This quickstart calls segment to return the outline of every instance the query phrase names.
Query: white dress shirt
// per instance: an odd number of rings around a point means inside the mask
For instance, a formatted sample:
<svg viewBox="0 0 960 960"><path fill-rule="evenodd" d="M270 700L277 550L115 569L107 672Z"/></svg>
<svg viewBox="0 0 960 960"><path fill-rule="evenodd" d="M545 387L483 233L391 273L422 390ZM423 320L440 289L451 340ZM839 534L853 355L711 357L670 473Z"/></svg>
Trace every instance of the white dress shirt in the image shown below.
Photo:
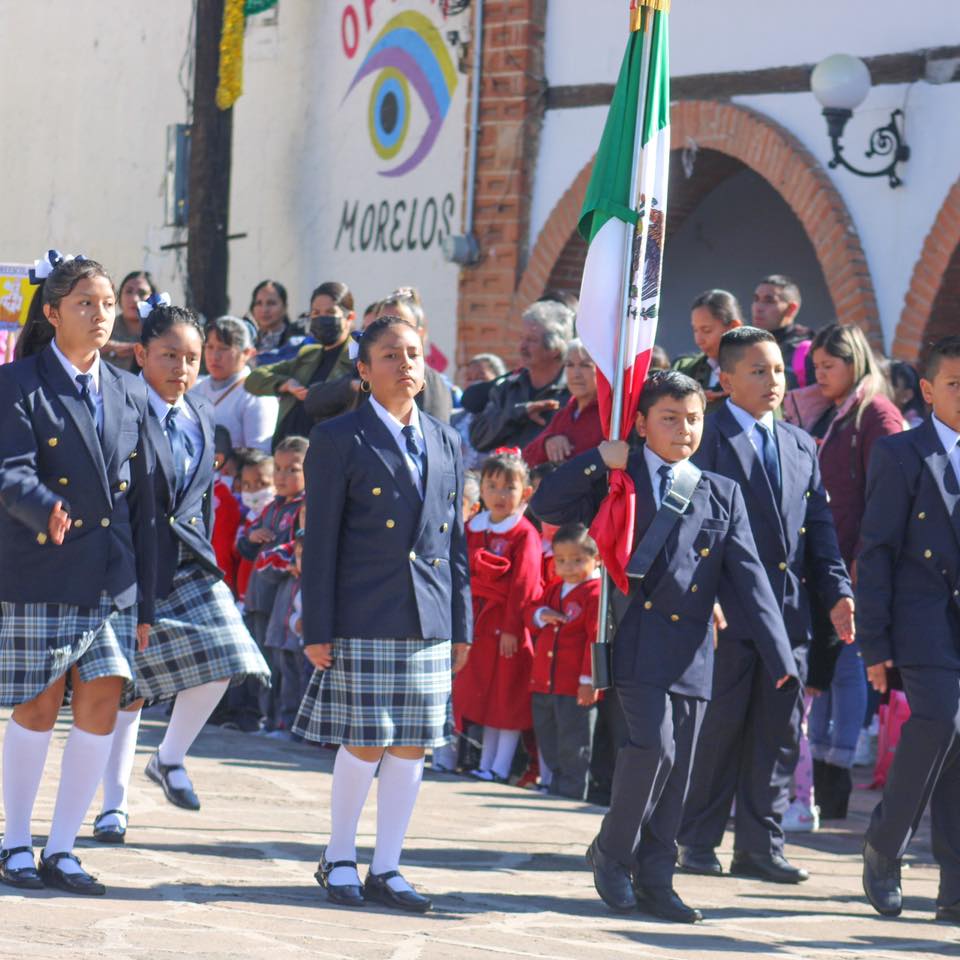
<svg viewBox="0 0 960 960"><path fill-rule="evenodd" d="M648 445L644 444L643 451L653 490L654 501L657 508L661 506L660 489L661 477L658 469L662 466L669 467L671 471L675 471L680 464L687 461L683 460L672 463L664 460L650 449Z"/></svg>
<svg viewBox="0 0 960 960"><path fill-rule="evenodd" d="M97 352L93 363L86 373L91 375L88 388L96 410L95 418L97 430L102 434L103 426L103 398L100 389L100 377L101 369L99 352ZM60 350L54 339L51 343L54 354L73 383L78 395L82 394L80 384L76 381L76 377L84 373L71 362Z"/></svg>
<svg viewBox="0 0 960 960"><path fill-rule="evenodd" d="M758 434L758 430L765 428L769 431L769 436L773 441L779 457L779 452L776 438L774 417L772 412L768 412L758 420L751 414L734 403L729 398L725 401L730 411L750 440L762 461L762 442Z"/></svg>
<svg viewBox="0 0 960 960"><path fill-rule="evenodd" d="M371 407L390 433L408 468L412 481L422 497L424 493L424 483L425 477L421 476L419 466L407 450L406 441L403 432L405 425L382 406L372 395L369 400ZM413 427L421 450L423 454L424 463L426 463L426 448L417 405L413 403L409 424Z"/></svg>
<svg viewBox="0 0 960 960"><path fill-rule="evenodd" d="M933 415L933 423L939 439L949 458L957 479L960 480L960 448L958 444L960 440L960 434Z"/></svg>
<svg viewBox="0 0 960 960"><path fill-rule="evenodd" d="M165 436L167 435L166 420L169 411L174 407L180 410L175 420L177 427L189 441L193 452L189 454L185 464L185 485L189 485L199 464L203 450L203 433L197 416L181 396L173 406L166 401L147 382L148 401L159 420Z"/></svg>

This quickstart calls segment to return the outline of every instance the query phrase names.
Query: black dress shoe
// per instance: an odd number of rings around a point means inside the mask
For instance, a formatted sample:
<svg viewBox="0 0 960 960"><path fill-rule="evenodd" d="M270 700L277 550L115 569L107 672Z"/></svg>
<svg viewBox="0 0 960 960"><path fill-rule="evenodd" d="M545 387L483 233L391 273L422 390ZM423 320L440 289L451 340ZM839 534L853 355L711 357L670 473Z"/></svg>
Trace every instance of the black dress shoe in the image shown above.
<svg viewBox="0 0 960 960"><path fill-rule="evenodd" d="M668 921L682 923L694 923L702 921L702 914L698 909L687 906L671 887L651 887L635 882L633 887L636 898L637 909L641 912L649 914Z"/></svg>
<svg viewBox="0 0 960 960"><path fill-rule="evenodd" d="M398 871L394 870L381 874L368 873L363 888L363 894L367 900L372 900L410 912L425 913L432 907L432 901L414 890L392 890L387 881L393 878L399 877L403 879Z"/></svg>
<svg viewBox="0 0 960 960"><path fill-rule="evenodd" d="M44 885L35 865L19 868L12 868L8 866L9 860L14 854L29 853L33 857L33 848L28 846L22 846L9 849L0 850L0 881L10 886L25 889L43 889Z"/></svg>
<svg viewBox="0 0 960 960"><path fill-rule="evenodd" d="M101 843L108 844L123 844L125 841L126 827L116 823L102 824L103 819L110 815L122 816L126 822L127 816L125 811L114 809L104 811L95 819L93 827L93 839Z"/></svg>
<svg viewBox="0 0 960 960"><path fill-rule="evenodd" d="M586 861L592 869L595 887L602 900L614 911L620 913L629 913L636 909L637 903L632 884L629 871L621 864L601 851L598 842L598 838L595 838L586 852Z"/></svg>
<svg viewBox="0 0 960 960"><path fill-rule="evenodd" d="M681 871L686 873L707 876L720 876L724 873L722 866L712 849L706 850L680 846L678 854L678 866Z"/></svg>
<svg viewBox="0 0 960 960"><path fill-rule="evenodd" d="M807 880L809 876L807 871L791 864L780 854L771 854L767 855L735 851L729 873L734 876L746 877L784 884L796 884Z"/></svg>
<svg viewBox="0 0 960 960"><path fill-rule="evenodd" d="M333 869L340 867L351 868L356 872L357 864L353 861L342 861L328 862L325 857L326 847L321 852L318 868L314 875L319 885L325 889L329 901L338 905L353 907L362 907L366 903L363 893L363 888L358 884L330 884L329 877Z"/></svg>
<svg viewBox="0 0 960 960"><path fill-rule="evenodd" d="M59 889L63 891L75 894L93 896L103 896L106 892L105 886L94 877L81 869L79 873L66 873L57 865L64 859L72 860L79 868L80 860L72 853L64 852L54 854L47 858L41 853L39 861L39 875L46 887Z"/></svg>
<svg viewBox="0 0 960 960"><path fill-rule="evenodd" d="M195 811L200 810L201 805L199 799L192 788L179 788L172 786L169 780L169 773L178 770L186 771L182 765L167 765L160 763L158 751L152 755L145 770L146 775L157 784L161 786L167 799L173 804L184 809Z"/></svg>
<svg viewBox="0 0 960 960"><path fill-rule="evenodd" d="M949 922L960 925L960 900L958 902L948 906L937 905L935 920L939 921Z"/></svg>
<svg viewBox="0 0 960 960"><path fill-rule="evenodd" d="M869 842L865 842L863 852L863 888L868 900L879 914L891 917L900 915L902 908L901 871L900 861L889 858L872 847Z"/></svg>

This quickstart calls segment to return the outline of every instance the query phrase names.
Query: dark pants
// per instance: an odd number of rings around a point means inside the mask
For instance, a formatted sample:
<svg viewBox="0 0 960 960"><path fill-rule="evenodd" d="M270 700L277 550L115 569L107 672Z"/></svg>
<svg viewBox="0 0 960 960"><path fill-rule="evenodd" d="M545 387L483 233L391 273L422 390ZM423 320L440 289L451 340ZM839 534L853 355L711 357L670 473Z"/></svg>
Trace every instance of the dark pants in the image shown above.
<svg viewBox="0 0 960 960"><path fill-rule="evenodd" d="M550 793L578 800L585 799L595 713L594 709L578 706L575 696L533 693L531 705L537 745L553 777L549 789Z"/></svg>
<svg viewBox="0 0 960 960"><path fill-rule="evenodd" d="M275 693L276 718L285 730L291 730L307 687L313 668L301 650L269 649L272 674L277 686Z"/></svg>
<svg viewBox="0 0 960 960"><path fill-rule="evenodd" d="M711 851L721 844L732 801L736 798L734 850L762 855L783 854L784 836L780 822L789 805L790 782L798 760L803 707L802 686L794 685L779 691L750 642L721 640L716 652L713 697L706 709L679 838L680 845L703 851ZM801 676L805 673L805 649L794 650Z"/></svg>
<svg viewBox="0 0 960 960"><path fill-rule="evenodd" d="M617 755L610 808L603 820L598 840L601 851L634 873L640 884L653 887L671 886L677 852L676 839L688 786L691 767L706 703L698 699L639 684L616 686L630 738Z"/></svg>
<svg viewBox="0 0 960 960"><path fill-rule="evenodd" d="M249 676L241 682L231 686L225 695L225 718L247 731L255 730L266 720L272 717L272 685L276 679L272 677L269 685L264 685L260 678ZM269 664L271 652L264 647L268 615L256 613L246 613L243 621Z"/></svg>
<svg viewBox="0 0 960 960"><path fill-rule="evenodd" d="M874 810L866 837L871 846L889 858L898 859L902 857L918 826L928 801L931 807L932 851L941 872L937 903L946 907L960 902L960 671L930 667L901 666L899 671L912 714L904 725L881 801Z"/></svg>

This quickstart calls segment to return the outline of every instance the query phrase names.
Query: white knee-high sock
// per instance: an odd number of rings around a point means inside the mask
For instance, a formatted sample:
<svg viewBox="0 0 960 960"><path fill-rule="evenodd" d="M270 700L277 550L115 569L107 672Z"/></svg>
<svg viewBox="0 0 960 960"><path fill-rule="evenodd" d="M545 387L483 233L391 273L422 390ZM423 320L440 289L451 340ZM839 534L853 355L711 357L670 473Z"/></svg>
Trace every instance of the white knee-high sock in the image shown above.
<svg viewBox="0 0 960 960"><path fill-rule="evenodd" d="M483 732L480 765L479 769L482 771L490 771L496 758L500 735L501 731L497 728L483 726Z"/></svg>
<svg viewBox="0 0 960 960"><path fill-rule="evenodd" d="M378 764L360 759L341 746L335 759L331 797L331 832L325 855L328 862L343 860L356 861L356 835L358 823ZM358 874L350 868L335 868L328 879L335 885L359 883Z"/></svg>
<svg viewBox="0 0 960 960"><path fill-rule="evenodd" d="M158 749L160 762L165 765L182 765L190 748L201 731L229 685L229 678L204 684L179 692L175 700L171 716L163 739ZM184 771L175 771L168 776L172 786L179 789L193 788L190 781Z"/></svg>
<svg viewBox="0 0 960 960"><path fill-rule="evenodd" d="M11 716L6 726L3 748L3 790L4 824L3 849L10 849L22 846L32 846L31 818L36 796L39 788L53 730L40 732L29 730L18 724ZM13 870L28 867L34 862L31 854L23 853L10 858L9 865Z"/></svg>
<svg viewBox="0 0 960 960"><path fill-rule="evenodd" d="M520 737L521 731L515 730L500 730L495 758L491 767L491 771L500 777L505 779L509 776Z"/></svg>
<svg viewBox="0 0 960 960"><path fill-rule="evenodd" d="M98 735L86 732L73 725L70 731L62 758L60 780L51 827L44 855L72 851L77 834L102 778L111 747L112 734ZM78 868L70 861L62 861L57 865L65 872L75 872Z"/></svg>
<svg viewBox="0 0 960 960"><path fill-rule="evenodd" d="M398 870L404 839L419 792L424 766L424 759L403 759L386 752L380 766L377 801L377 833L375 850L370 870L374 875ZM386 883L395 890L409 889L409 885L399 878L393 878Z"/></svg>
<svg viewBox="0 0 960 960"><path fill-rule="evenodd" d="M103 794L102 811L115 810L123 811L124 816L109 814L102 821L103 825L118 825L125 828L128 809L127 794L134 761L142 711L120 711L117 715L110 752L103 778Z"/></svg>

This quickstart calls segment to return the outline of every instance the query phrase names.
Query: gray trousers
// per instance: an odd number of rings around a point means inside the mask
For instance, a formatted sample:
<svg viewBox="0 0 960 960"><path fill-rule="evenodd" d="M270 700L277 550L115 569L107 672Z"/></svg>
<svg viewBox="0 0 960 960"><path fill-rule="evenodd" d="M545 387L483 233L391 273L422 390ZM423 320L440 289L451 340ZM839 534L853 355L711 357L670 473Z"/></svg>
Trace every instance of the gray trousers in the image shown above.
<svg viewBox="0 0 960 960"><path fill-rule="evenodd" d="M889 858L898 859L902 857L918 826L928 802L931 808L932 852L940 868L939 906L951 906L960 902L960 671L942 668L900 666L899 670L912 715L904 725L881 801L874 810L866 837L871 846Z"/></svg>
<svg viewBox="0 0 960 960"><path fill-rule="evenodd" d="M610 809L603 820L598 838L600 849L636 875L637 883L651 887L671 887L677 852L676 840L689 783L690 773L706 703L699 699L640 684L618 684L616 692L620 699L630 738L617 755Z"/></svg>
<svg viewBox="0 0 960 960"><path fill-rule="evenodd" d="M553 775L549 793L577 800L584 800L591 757L591 747L596 710L578 706L574 696L537 693L532 693L532 714L538 747Z"/></svg>

